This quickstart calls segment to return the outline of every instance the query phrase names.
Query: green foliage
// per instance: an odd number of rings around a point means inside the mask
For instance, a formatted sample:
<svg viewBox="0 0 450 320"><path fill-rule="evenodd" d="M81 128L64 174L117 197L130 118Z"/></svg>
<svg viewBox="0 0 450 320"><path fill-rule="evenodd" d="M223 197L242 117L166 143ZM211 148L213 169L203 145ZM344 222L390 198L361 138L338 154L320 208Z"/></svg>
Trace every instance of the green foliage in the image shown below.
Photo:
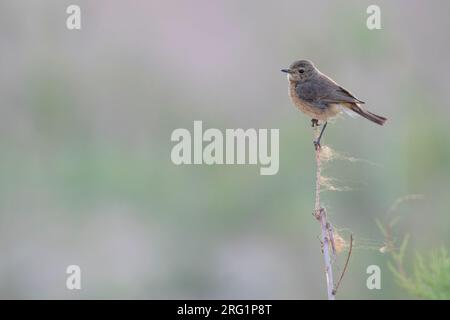
<svg viewBox="0 0 450 320"><path fill-rule="evenodd" d="M390 252L394 263L389 263L389 268L393 273L397 283L407 291L413 297L424 299L450 299L450 258L445 248L441 248L438 250L434 250L427 255L416 254L413 260L413 269L412 274L407 274L403 265L406 247L408 242L408 236L405 236L401 246L398 252Z"/></svg>
<svg viewBox="0 0 450 320"><path fill-rule="evenodd" d="M394 228L400 220L400 215L392 216L389 223L384 224L377 219L375 221L382 234L385 239L385 245L380 251L389 253L391 260L387 265L393 274L396 281L407 293L413 297L421 299L450 299L450 256L445 248L436 249L426 254L416 252L415 256L410 259L406 259L406 253L409 241L409 233L404 236L399 246L395 243ZM387 212L391 215L396 211L400 204L410 200L422 199L424 196L417 194L412 194L397 199Z"/></svg>

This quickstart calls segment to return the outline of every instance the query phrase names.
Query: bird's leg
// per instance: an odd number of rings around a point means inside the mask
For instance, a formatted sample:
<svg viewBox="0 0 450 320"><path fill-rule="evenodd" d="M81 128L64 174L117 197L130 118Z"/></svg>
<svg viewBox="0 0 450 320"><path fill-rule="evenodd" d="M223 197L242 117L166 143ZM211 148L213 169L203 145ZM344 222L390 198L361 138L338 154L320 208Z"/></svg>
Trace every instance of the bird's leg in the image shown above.
<svg viewBox="0 0 450 320"><path fill-rule="evenodd" d="M318 119L311 119L311 125L312 127L319 126Z"/></svg>
<svg viewBox="0 0 450 320"><path fill-rule="evenodd" d="M313 141L314 145L316 150L320 149L321 145L320 146L320 141L324 132L325 129L327 125L327 122L325 122L322 127L321 131L318 138L316 139L318 140Z"/></svg>

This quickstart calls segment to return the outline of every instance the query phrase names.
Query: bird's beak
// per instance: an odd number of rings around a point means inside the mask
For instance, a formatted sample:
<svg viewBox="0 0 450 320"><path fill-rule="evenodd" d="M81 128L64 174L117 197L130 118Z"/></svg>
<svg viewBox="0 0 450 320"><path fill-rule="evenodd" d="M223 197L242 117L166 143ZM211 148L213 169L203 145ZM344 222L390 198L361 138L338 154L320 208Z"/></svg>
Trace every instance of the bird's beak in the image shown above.
<svg viewBox="0 0 450 320"><path fill-rule="evenodd" d="M289 73L289 74L293 72L289 69L281 69L281 72L288 73Z"/></svg>

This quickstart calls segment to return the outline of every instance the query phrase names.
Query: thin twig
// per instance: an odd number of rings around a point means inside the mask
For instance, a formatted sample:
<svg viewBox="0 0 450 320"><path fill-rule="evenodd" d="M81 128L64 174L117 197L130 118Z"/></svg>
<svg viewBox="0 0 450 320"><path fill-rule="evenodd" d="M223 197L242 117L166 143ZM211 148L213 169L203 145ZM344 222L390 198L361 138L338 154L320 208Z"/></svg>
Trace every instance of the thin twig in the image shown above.
<svg viewBox="0 0 450 320"><path fill-rule="evenodd" d="M334 300L335 296L333 292L334 290L333 272L332 268L331 255L331 242L329 238L326 219L327 219L326 212L324 208L319 208L319 210L316 217L319 221L321 225L322 237L323 251L322 249L324 259L327 288L328 300Z"/></svg>
<svg viewBox="0 0 450 320"><path fill-rule="evenodd" d="M330 252L333 252L332 245L330 239L329 232L329 225L327 221L326 211L322 206L321 208L320 199L321 173L321 164L320 153L321 149L319 146L316 150L316 183L315 194L315 218L319 221L321 225L322 237L321 241L323 245L323 255L324 259L326 280L327 288L327 292L328 300L335 300L334 288L333 273L331 260L330 256Z"/></svg>
<svg viewBox="0 0 450 320"><path fill-rule="evenodd" d="M350 243L349 250L345 264L342 272L335 288L333 291L334 296L336 294L339 287L346 271L348 266L349 261L352 253L353 243L353 237L351 233L350 238Z"/></svg>
<svg viewBox="0 0 450 320"><path fill-rule="evenodd" d="M332 250L332 257L333 262L335 261L336 253L335 241L334 240L333 228L331 224L332 223L327 222L327 226L328 232L330 239Z"/></svg>

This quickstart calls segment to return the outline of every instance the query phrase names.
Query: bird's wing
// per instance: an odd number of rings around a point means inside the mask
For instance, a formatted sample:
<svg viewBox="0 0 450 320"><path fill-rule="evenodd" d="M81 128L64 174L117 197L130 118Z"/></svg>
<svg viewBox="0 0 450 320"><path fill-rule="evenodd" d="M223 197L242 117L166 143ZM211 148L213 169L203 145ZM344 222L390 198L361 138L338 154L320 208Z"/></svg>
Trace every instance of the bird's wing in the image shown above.
<svg viewBox="0 0 450 320"><path fill-rule="evenodd" d="M296 86L296 92L299 98L307 102L312 103L316 102L319 100L320 96L320 88L319 83L310 81L299 83Z"/></svg>
<svg viewBox="0 0 450 320"><path fill-rule="evenodd" d="M355 103L364 104L365 102L360 100L351 94L349 91L342 87L338 86L337 88L334 88L330 90L327 94L323 96L322 101L326 103Z"/></svg>
<svg viewBox="0 0 450 320"><path fill-rule="evenodd" d="M328 78L323 78L296 84L296 92L299 98L313 105L320 107L326 107L327 104L334 103L338 104L341 103L356 103L363 104L364 102L358 99L352 95L349 91L338 85L332 80Z"/></svg>
<svg viewBox="0 0 450 320"><path fill-rule="evenodd" d="M338 91L339 93L344 95L349 98L354 100L356 102L362 104L366 103L365 102L357 98L351 93L346 89L340 86Z"/></svg>
<svg viewBox="0 0 450 320"><path fill-rule="evenodd" d="M357 98L351 93L346 89L341 86L339 86L336 82L324 75L322 75L314 81L319 82L322 87L321 91L323 94L321 98L324 103L355 103L364 104L364 101L362 101Z"/></svg>

